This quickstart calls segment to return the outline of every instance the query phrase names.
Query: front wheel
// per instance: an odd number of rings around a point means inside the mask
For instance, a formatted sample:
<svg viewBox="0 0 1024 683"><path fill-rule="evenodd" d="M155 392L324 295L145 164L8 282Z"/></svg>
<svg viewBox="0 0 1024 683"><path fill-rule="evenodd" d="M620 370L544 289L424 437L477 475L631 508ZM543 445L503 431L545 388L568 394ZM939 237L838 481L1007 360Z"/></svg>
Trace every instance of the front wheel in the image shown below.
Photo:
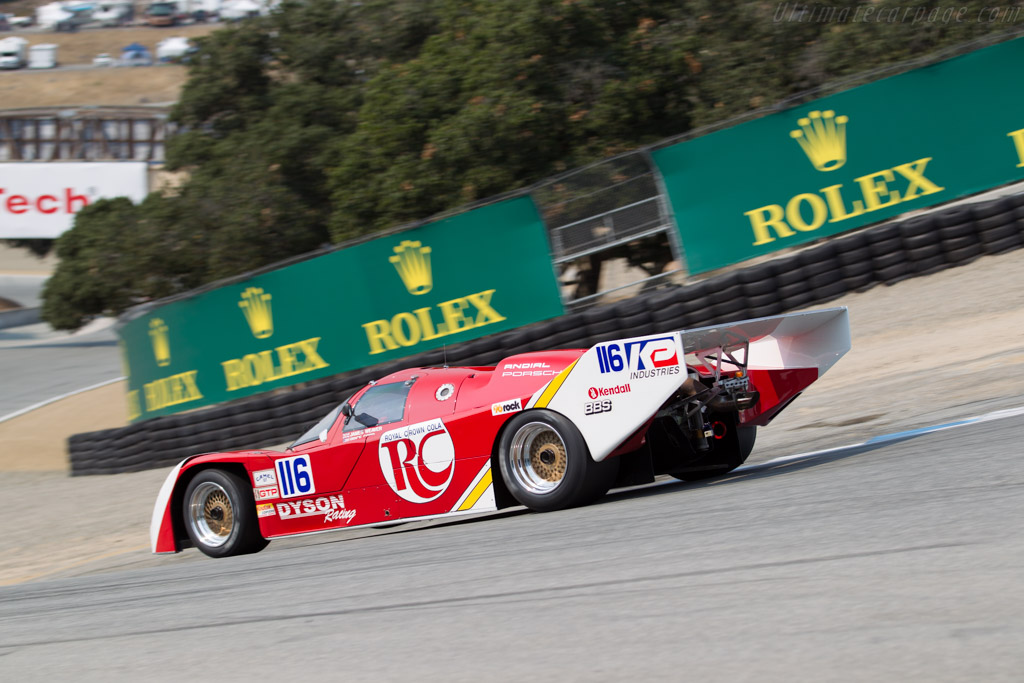
<svg viewBox="0 0 1024 683"><path fill-rule="evenodd" d="M186 531L194 546L207 555L213 557L224 557L255 552L266 546L268 541L260 535L252 492L247 482L233 472L209 468L198 473L187 486L183 501L183 518Z"/></svg>
<svg viewBox="0 0 1024 683"><path fill-rule="evenodd" d="M551 511L586 504L605 494L612 485L618 470L618 460L613 458L600 462L594 461L580 432L568 418L549 410L533 410L518 415L510 421L502 436L499 446L499 464L504 481L513 497L521 504L535 511Z"/></svg>

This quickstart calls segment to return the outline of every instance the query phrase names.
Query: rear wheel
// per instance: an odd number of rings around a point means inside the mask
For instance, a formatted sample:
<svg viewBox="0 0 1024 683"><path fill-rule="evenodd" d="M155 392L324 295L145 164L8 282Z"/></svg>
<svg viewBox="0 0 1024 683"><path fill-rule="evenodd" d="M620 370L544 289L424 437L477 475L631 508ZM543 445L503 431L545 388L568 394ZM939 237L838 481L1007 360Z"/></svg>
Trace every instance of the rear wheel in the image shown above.
<svg viewBox="0 0 1024 683"><path fill-rule="evenodd" d="M535 511L551 511L586 504L605 494L612 485L618 470L618 459L611 458L599 463L594 461L580 432L570 420L560 414L546 410L535 410L519 414L510 421L499 443L499 463L504 482L513 496L518 502Z"/></svg>
<svg viewBox="0 0 1024 683"><path fill-rule="evenodd" d="M260 535L253 496L247 482L232 472L216 469L200 471L187 486L183 502L183 520L188 535L194 545L205 554L212 557L224 557L255 552L266 546L268 541Z"/></svg>

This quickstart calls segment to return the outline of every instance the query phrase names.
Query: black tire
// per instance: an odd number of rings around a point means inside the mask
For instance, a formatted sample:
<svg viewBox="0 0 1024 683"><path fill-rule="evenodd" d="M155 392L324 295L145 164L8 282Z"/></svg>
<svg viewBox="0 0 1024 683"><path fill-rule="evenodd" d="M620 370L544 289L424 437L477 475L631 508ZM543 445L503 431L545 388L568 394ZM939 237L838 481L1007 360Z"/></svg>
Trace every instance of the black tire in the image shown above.
<svg viewBox="0 0 1024 683"><path fill-rule="evenodd" d="M939 228L938 233L939 238L944 242L953 239L974 236L978 230L974 220L960 224L947 226Z"/></svg>
<svg viewBox="0 0 1024 683"><path fill-rule="evenodd" d="M970 233L972 234L946 238L942 241L942 247L944 251L951 253L956 251L979 243L979 236L975 233Z"/></svg>
<svg viewBox="0 0 1024 683"><path fill-rule="evenodd" d="M753 309L777 304L780 298L776 289L773 289L771 292L747 297L747 304Z"/></svg>
<svg viewBox="0 0 1024 683"><path fill-rule="evenodd" d="M859 291L863 291L873 285L875 278L873 271L870 271L865 273L847 276L843 281L845 287L848 292Z"/></svg>
<svg viewBox="0 0 1024 683"><path fill-rule="evenodd" d="M859 232L837 239L833 242L836 249L837 254L841 255L846 252L856 251L867 247L868 241L865 232Z"/></svg>
<svg viewBox="0 0 1024 683"><path fill-rule="evenodd" d="M183 524L193 545L206 555L217 558L256 552L265 547L269 542L260 535L252 490L247 481L233 472L217 469L209 469L199 472L189 483L182 501L182 516Z"/></svg>
<svg viewBox="0 0 1024 683"><path fill-rule="evenodd" d="M998 214L984 218L978 219L975 224L978 232L983 233L987 231L1009 225L1016 225L1017 220L1016 210L1012 210L1005 213Z"/></svg>
<svg viewBox="0 0 1024 683"><path fill-rule="evenodd" d="M853 249L839 253L837 258L841 267L857 263L870 262L871 258L871 251L867 246L861 248Z"/></svg>
<svg viewBox="0 0 1024 683"><path fill-rule="evenodd" d="M912 239L916 236L934 234L936 229L936 219L931 213L911 218L900 224L900 230L904 240Z"/></svg>
<svg viewBox="0 0 1024 683"><path fill-rule="evenodd" d="M917 275L925 275L934 273L946 269L948 266L944 253L914 260L912 263L913 272Z"/></svg>
<svg viewBox="0 0 1024 683"><path fill-rule="evenodd" d="M986 218L1001 213L1012 210L1017 203L1015 197L1011 196L1007 197L1003 197L993 200L966 205L966 208L970 209L975 218Z"/></svg>
<svg viewBox="0 0 1024 683"><path fill-rule="evenodd" d="M799 293L783 298L781 303L784 311L790 311L804 306L811 303L814 298L813 292L805 290Z"/></svg>
<svg viewBox="0 0 1024 683"><path fill-rule="evenodd" d="M519 414L510 420L499 442L499 462L502 478L511 495L521 504L534 511L543 512L558 510L590 503L606 493L614 481L619 465L617 458L609 458L599 463L593 460L581 433L567 417L553 411L538 409Z"/></svg>
<svg viewBox="0 0 1024 683"><path fill-rule="evenodd" d="M908 265L904 262L899 262L887 267L875 270L875 279L883 284L891 285L908 278Z"/></svg>
<svg viewBox="0 0 1024 683"><path fill-rule="evenodd" d="M840 271L845 279L854 276L859 276L873 272L873 263L869 260L852 263L842 266Z"/></svg>
<svg viewBox="0 0 1024 683"><path fill-rule="evenodd" d="M774 278L770 278L749 283L744 283L743 288L743 295L750 299L771 294L775 291L777 284Z"/></svg>
<svg viewBox="0 0 1024 683"><path fill-rule="evenodd" d="M778 291L779 300L785 299L805 293L809 292L812 288L805 282L800 282L781 286Z"/></svg>
<svg viewBox="0 0 1024 683"><path fill-rule="evenodd" d="M894 251L876 254L873 258L872 262L875 270L881 270L896 265L904 264L906 256L902 249Z"/></svg>
<svg viewBox="0 0 1024 683"><path fill-rule="evenodd" d="M830 270L811 276L808 280L811 289L816 289L828 286L838 281L842 278L842 272L838 269L830 269Z"/></svg>
<svg viewBox="0 0 1024 683"><path fill-rule="evenodd" d="M971 262L983 254L983 246L979 243L972 243L957 249L946 252L946 259L949 264L963 265Z"/></svg>
<svg viewBox="0 0 1024 683"><path fill-rule="evenodd" d="M757 306L753 306L748 309L747 314L750 318L758 318L771 316L780 314L783 310L781 301L775 301L765 305Z"/></svg>
<svg viewBox="0 0 1024 683"><path fill-rule="evenodd" d="M1014 235L1022 234L1022 231L1016 223L997 226L979 231L978 235L981 242L986 243L992 242Z"/></svg>
<svg viewBox="0 0 1024 683"><path fill-rule="evenodd" d="M904 247L908 252L912 252L922 248L928 248L940 245L940 235L936 232L927 233L904 237Z"/></svg>
<svg viewBox="0 0 1024 683"><path fill-rule="evenodd" d="M997 254L1015 250L1021 247L1022 243L1021 237L1017 235L1012 235L993 241L986 241L984 244L984 250L986 254Z"/></svg>
<svg viewBox="0 0 1024 683"><path fill-rule="evenodd" d="M846 294L848 290L845 284L841 279L822 287L818 287L813 290L814 298L815 302L822 302L837 298Z"/></svg>
<svg viewBox="0 0 1024 683"><path fill-rule="evenodd" d="M969 223L975 219L975 215L970 205L963 205L952 207L936 214L936 221L940 227L946 227Z"/></svg>

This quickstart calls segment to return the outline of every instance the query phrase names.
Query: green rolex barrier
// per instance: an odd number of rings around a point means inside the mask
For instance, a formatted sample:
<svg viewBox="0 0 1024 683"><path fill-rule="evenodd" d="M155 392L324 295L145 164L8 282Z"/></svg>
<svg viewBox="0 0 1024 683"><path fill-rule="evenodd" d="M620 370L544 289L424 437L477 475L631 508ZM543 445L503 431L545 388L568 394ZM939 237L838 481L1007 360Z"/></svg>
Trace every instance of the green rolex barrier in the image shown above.
<svg viewBox="0 0 1024 683"><path fill-rule="evenodd" d="M1024 39L1018 39L883 80L654 152L653 159L662 174L682 240L690 273L704 272L1024 178L1024 88L1019 87L1018 68L1024 61Z"/></svg>
<svg viewBox="0 0 1024 683"><path fill-rule="evenodd" d="M119 329L128 377L131 420L139 420L221 402L351 370L521 326L564 314L553 270L544 227L532 200L525 197L497 203L394 235L340 250L158 307L123 324Z"/></svg>

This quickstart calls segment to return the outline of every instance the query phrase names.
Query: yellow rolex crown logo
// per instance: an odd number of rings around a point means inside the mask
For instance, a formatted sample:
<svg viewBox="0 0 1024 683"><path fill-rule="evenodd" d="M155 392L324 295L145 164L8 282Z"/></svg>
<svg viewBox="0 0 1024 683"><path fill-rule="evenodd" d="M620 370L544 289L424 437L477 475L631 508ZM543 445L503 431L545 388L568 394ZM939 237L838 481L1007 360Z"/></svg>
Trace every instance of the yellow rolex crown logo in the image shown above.
<svg viewBox="0 0 1024 683"><path fill-rule="evenodd" d="M400 245L394 248L395 255L390 257L389 261L393 264L410 294L421 295L431 291L432 287L431 258L430 260L431 248L422 246L421 242L417 241L403 240Z"/></svg>
<svg viewBox="0 0 1024 683"><path fill-rule="evenodd" d="M154 356L159 367L164 367L170 364L170 349L168 333L169 328L162 319L156 318L152 318L149 324L149 334L151 338Z"/></svg>
<svg viewBox="0 0 1024 683"><path fill-rule="evenodd" d="M807 117L800 118L797 123L801 127L790 132L791 137L797 141L815 168L820 171L826 172L836 170L846 163L846 125L850 118L845 115L836 116L834 111L810 111Z"/></svg>
<svg viewBox="0 0 1024 683"><path fill-rule="evenodd" d="M271 295L259 287L249 287L241 295L241 300L238 304L242 311L253 335L260 340L270 337L273 333L273 322L271 304Z"/></svg>

